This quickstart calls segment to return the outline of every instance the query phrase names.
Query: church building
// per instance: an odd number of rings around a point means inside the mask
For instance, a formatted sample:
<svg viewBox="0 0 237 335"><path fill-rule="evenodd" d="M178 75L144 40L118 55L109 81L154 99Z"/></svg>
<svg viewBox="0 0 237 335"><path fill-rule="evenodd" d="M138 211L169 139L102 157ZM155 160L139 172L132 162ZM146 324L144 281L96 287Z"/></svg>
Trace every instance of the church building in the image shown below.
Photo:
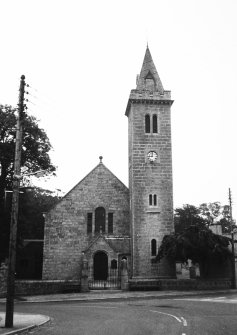
<svg viewBox="0 0 237 335"><path fill-rule="evenodd" d="M147 46L140 74L137 78L136 89L131 90L125 113L128 119L129 172L129 189L103 164L103 158L99 157L99 164L70 191L64 196L58 204L47 213L45 223L43 266L43 280L77 280L81 278L82 262L86 260L91 270L90 274L91 280L109 280L110 274L110 269L120 272L122 259L126 259L130 280L175 277L174 267L165 260L159 263L155 263L155 258L164 235L170 234L174 230L173 223L172 157L171 138L171 120L170 109L173 102L171 98L171 92L164 90L162 83L152 59L150 51Z"/></svg>

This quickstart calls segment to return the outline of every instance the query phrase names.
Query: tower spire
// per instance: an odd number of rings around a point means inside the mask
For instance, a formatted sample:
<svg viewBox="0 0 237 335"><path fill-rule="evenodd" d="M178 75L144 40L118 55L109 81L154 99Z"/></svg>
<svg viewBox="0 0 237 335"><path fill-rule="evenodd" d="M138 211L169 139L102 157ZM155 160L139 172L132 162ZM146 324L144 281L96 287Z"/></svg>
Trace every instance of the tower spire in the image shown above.
<svg viewBox="0 0 237 335"><path fill-rule="evenodd" d="M149 49L148 43L147 41L147 46L145 56L143 62L143 63L139 77L137 81L137 90L144 90L157 91L162 94L163 94L164 90L163 86L157 71L154 63Z"/></svg>

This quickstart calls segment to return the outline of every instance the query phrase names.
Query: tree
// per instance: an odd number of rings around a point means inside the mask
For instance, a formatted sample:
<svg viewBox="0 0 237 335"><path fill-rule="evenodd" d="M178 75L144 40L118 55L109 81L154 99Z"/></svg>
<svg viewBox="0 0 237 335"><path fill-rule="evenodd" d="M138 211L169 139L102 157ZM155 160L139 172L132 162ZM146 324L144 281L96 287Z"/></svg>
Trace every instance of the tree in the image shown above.
<svg viewBox="0 0 237 335"><path fill-rule="evenodd" d="M207 226L209 226L215 224L220 224L222 227L222 233L225 234L229 234L231 231L230 213L230 209L229 205L225 205L223 206L218 202L215 202L211 203L204 203L199 206L200 211L200 215L203 217L206 222Z"/></svg>
<svg viewBox="0 0 237 335"><path fill-rule="evenodd" d="M39 127L35 117L25 114L23 121L23 134L22 151L21 164L24 169L24 173L33 173L39 170L43 170L44 176L54 173L56 169L54 165L52 164L49 156L49 152L52 148L48 138L44 130ZM5 189L11 189L12 185L13 170L15 147L16 124L17 118L16 120L15 110L12 106L4 105L0 105L0 163L1 167L0 180L0 211L3 207Z"/></svg>
<svg viewBox="0 0 237 335"><path fill-rule="evenodd" d="M19 239L44 239L44 213L48 212L60 199L54 192L37 187L31 188L25 188L21 197L20 202L19 211L18 234Z"/></svg>
<svg viewBox="0 0 237 335"><path fill-rule="evenodd" d="M217 223L218 219L221 215L221 206L220 202L214 202L212 203L204 203L199 206L200 212L200 213L206 221L207 225L213 224Z"/></svg>
<svg viewBox="0 0 237 335"><path fill-rule="evenodd" d="M39 188L26 187L22 191L20 201L18 228L17 250L16 257L16 277L20 279L41 279L42 274L43 254L44 224L44 212L46 212L59 201L59 197L53 192Z"/></svg>
<svg viewBox="0 0 237 335"><path fill-rule="evenodd" d="M22 243L24 239L30 239L43 240L44 236L44 213L48 211L59 201L60 197L54 192L37 187L26 187L21 189L19 201L19 213L17 237L17 246L19 251L23 245ZM11 197L12 193L8 192L8 195L6 199L5 208L3 219L3 223L6 224L1 225L0 246L0 262L6 258L8 254L9 232L9 226L11 210Z"/></svg>
<svg viewBox="0 0 237 335"><path fill-rule="evenodd" d="M222 233L225 234L230 233L231 229L230 214L230 210L228 205L223 206L218 202L211 203L204 203L197 207L187 204L180 208L176 208L174 212L174 220L175 232L178 233L182 232L185 229L193 225L197 225L201 227L208 227L211 225L220 224L222 227Z"/></svg>
<svg viewBox="0 0 237 335"><path fill-rule="evenodd" d="M194 224L203 227L205 226L205 221L200 215L200 209L192 205L187 204L182 206L184 207L182 208L176 208L174 212L174 217L175 233L179 233L183 231L187 228Z"/></svg>
<svg viewBox="0 0 237 335"><path fill-rule="evenodd" d="M231 222L230 210L230 206L228 205L224 205L222 209L222 217L219 222L221 224L222 228L223 235L224 234L230 234L232 230L232 224L236 225L235 224L235 222Z"/></svg>
<svg viewBox="0 0 237 335"><path fill-rule="evenodd" d="M210 264L224 264L227 259L230 259L231 255L231 252L229 248L230 243L230 239L226 237L220 235L214 234L211 230L206 227L202 227L198 225L192 225L182 231L182 232L164 236L163 240L158 252L156 259L158 261L165 257L173 261L178 261L187 262L188 259L192 260L195 263L199 263L200 268L201 276L208 277L209 272Z"/></svg>
<svg viewBox="0 0 237 335"><path fill-rule="evenodd" d="M5 192L12 189L12 183L14 164L15 145L16 127L17 120L15 114L16 110L12 106L6 105L0 105L0 219L1 217L0 226L0 259L2 260L6 255L6 250L8 249L10 218L10 208L6 204L6 196L9 194ZM21 161L22 169L27 174L42 170L44 176L54 174L56 168L51 162L49 155L49 152L52 148L48 138L44 130L38 127L37 119L24 113L23 124L23 130L22 153Z"/></svg>

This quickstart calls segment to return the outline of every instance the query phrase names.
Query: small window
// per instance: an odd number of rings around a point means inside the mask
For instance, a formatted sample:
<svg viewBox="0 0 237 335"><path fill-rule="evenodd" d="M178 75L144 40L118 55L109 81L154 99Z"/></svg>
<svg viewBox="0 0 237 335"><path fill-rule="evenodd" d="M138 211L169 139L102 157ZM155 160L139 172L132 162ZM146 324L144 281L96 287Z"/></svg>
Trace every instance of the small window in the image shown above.
<svg viewBox="0 0 237 335"><path fill-rule="evenodd" d="M150 194L149 197L149 206L152 206L152 194Z"/></svg>
<svg viewBox="0 0 237 335"><path fill-rule="evenodd" d="M108 233L111 234L113 233L113 213L108 213Z"/></svg>
<svg viewBox="0 0 237 335"><path fill-rule="evenodd" d="M149 194L149 206L157 206L157 195L155 194Z"/></svg>
<svg viewBox="0 0 237 335"><path fill-rule="evenodd" d="M111 269L117 269L117 260L113 259L111 262Z"/></svg>
<svg viewBox="0 0 237 335"><path fill-rule="evenodd" d="M157 244L155 239L152 239L151 242L151 256L156 256Z"/></svg>
<svg viewBox="0 0 237 335"><path fill-rule="evenodd" d="M92 213L87 213L87 231L88 235L90 233L92 233Z"/></svg>
<svg viewBox="0 0 237 335"><path fill-rule="evenodd" d="M147 114L145 117L145 131L146 133L150 133L150 115Z"/></svg>
<svg viewBox="0 0 237 335"><path fill-rule="evenodd" d="M153 133L157 133L158 131L157 116L158 115L154 114L152 119L153 121Z"/></svg>

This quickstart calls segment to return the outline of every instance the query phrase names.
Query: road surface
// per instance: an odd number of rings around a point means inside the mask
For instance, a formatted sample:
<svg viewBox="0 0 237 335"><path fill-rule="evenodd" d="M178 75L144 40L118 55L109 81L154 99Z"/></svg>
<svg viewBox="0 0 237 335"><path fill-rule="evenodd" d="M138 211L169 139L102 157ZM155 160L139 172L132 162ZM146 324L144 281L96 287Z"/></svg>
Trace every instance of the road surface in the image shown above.
<svg viewBox="0 0 237 335"><path fill-rule="evenodd" d="M152 334L167 335L173 334L182 335L237 335L237 295L233 295L223 296L208 296L184 298L160 299L154 298L144 299L95 302L65 302L43 303L21 303L15 305L15 312L43 314L51 317L51 322L41 327L30 331L29 334L40 335L126 335L154 335ZM4 310L4 306L0 305L0 310Z"/></svg>

